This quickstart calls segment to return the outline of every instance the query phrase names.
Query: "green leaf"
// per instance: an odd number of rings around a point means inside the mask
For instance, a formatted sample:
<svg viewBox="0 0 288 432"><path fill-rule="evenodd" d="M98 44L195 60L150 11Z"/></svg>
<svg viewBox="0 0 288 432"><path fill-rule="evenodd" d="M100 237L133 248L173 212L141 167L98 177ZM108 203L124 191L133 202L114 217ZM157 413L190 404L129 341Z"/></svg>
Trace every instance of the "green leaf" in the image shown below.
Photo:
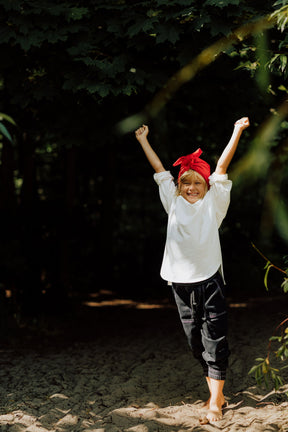
<svg viewBox="0 0 288 432"><path fill-rule="evenodd" d="M279 5L283 6L286 2L286 0L277 0L274 4L273 2L273 6L279 6Z"/></svg>
<svg viewBox="0 0 288 432"><path fill-rule="evenodd" d="M253 374L259 366L258 365L254 365L249 371L248 374Z"/></svg>
<svg viewBox="0 0 288 432"><path fill-rule="evenodd" d="M89 9L85 7L72 7L70 8L69 8L66 14L67 18L68 21L73 20L79 20L86 16L89 12Z"/></svg>
<svg viewBox="0 0 288 432"><path fill-rule="evenodd" d="M262 367L262 371L263 375L267 374L269 370L269 368L266 362L263 362Z"/></svg>
<svg viewBox="0 0 288 432"><path fill-rule="evenodd" d="M0 131L12 144L13 140L9 132L2 122L0 122Z"/></svg>
<svg viewBox="0 0 288 432"><path fill-rule="evenodd" d="M8 115L4 113L0 113L0 121L2 121L4 119L9 122L15 126L16 126L16 124L12 117L11 117Z"/></svg>
<svg viewBox="0 0 288 432"><path fill-rule="evenodd" d="M287 293L288 291L288 278L285 278L282 284L281 283L281 287L283 288L284 293Z"/></svg>
<svg viewBox="0 0 288 432"><path fill-rule="evenodd" d="M281 338L281 336L273 336L268 339L271 341L276 340L280 342Z"/></svg>
<svg viewBox="0 0 288 432"><path fill-rule="evenodd" d="M288 365L286 365L280 368L282 369L280 370L288 368Z"/></svg>
<svg viewBox="0 0 288 432"><path fill-rule="evenodd" d="M279 9L278 9L271 14L271 18L275 18L276 16L278 28L282 33L284 31L288 21L288 6L286 3L285 6L282 2L283 6Z"/></svg>
<svg viewBox="0 0 288 432"><path fill-rule="evenodd" d="M127 32L129 37L131 38L140 33L149 31L153 30L153 22L150 18L149 20L140 20L129 27Z"/></svg>
<svg viewBox="0 0 288 432"><path fill-rule="evenodd" d="M280 68L282 72L283 73L287 65L287 56L283 55L280 56L280 61L281 65Z"/></svg>
<svg viewBox="0 0 288 432"><path fill-rule="evenodd" d="M267 262L268 266L267 265L265 266L266 270L266 272L264 278L264 284L266 288L267 292L268 290L268 275L269 271L273 266L272 264L268 264Z"/></svg>
<svg viewBox="0 0 288 432"><path fill-rule="evenodd" d="M157 43L162 43L166 41L168 41L172 43L173 45L179 38L179 33L174 27L168 26L158 26L157 29L157 37L156 39Z"/></svg>

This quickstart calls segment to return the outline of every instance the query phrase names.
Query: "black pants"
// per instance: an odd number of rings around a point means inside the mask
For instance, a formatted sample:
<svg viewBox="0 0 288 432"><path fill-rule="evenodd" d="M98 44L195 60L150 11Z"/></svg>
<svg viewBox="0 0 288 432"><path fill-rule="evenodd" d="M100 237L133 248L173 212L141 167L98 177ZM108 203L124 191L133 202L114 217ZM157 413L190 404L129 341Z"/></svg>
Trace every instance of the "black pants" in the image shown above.
<svg viewBox="0 0 288 432"><path fill-rule="evenodd" d="M195 358L199 360L203 368L205 376L219 380L224 380L226 376L226 371L228 363L229 350L227 340L227 314L225 296L224 291L225 287L221 275L217 272L214 276L204 281L197 283L173 283L172 286L181 321L191 349Z"/></svg>

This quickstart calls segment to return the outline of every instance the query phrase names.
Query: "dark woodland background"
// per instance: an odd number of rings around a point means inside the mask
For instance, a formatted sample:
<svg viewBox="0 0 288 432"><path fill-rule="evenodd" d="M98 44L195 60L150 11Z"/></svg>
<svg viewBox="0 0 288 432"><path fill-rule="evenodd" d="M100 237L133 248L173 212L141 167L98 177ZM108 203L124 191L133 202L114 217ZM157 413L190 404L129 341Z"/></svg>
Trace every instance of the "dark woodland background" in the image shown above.
<svg viewBox="0 0 288 432"><path fill-rule="evenodd" d="M177 158L201 147L213 169L232 132L235 119L249 115L251 126L243 134L230 171L261 138L254 164L262 164L261 131L287 99L287 55L288 39L284 19L287 14L287 2L235 0L174 0L170 1L94 0L67 1L49 0L0 0L0 91L1 131L0 202L0 272L2 333L7 331L7 323L38 319L45 314L64 314L73 306L106 289L118 297L142 300L168 298L169 290L159 274L165 239L166 215L161 205L151 169L130 127L120 133L117 125L127 117L144 112L150 129L149 139L167 169L177 176L172 164ZM273 269L269 276L270 291L266 294L263 282L265 261L253 247L252 243L278 267L285 269L288 235L286 212L288 195L287 138L288 123L284 114L268 144L269 152L265 167L256 177L252 166L238 182L235 177L230 208L221 230L224 267L230 298L239 299L267 295L284 295L281 286L283 275ZM260 21L274 12L278 13L267 27L233 43L170 97L156 115L149 113L149 103L175 73L218 39L228 37L236 28Z"/></svg>

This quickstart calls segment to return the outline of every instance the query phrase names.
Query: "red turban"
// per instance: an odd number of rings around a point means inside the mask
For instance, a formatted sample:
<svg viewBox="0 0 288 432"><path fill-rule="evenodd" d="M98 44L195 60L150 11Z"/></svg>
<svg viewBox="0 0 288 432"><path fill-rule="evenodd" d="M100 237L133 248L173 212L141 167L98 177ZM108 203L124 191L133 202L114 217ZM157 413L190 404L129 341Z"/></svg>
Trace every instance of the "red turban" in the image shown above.
<svg viewBox="0 0 288 432"><path fill-rule="evenodd" d="M201 175L205 180L209 188L209 186L210 166L208 163L198 157L202 154L202 151L199 147L195 152L189 155L180 157L173 165L174 166L181 165L180 170L178 177L178 181L182 175L187 171L190 169L195 171Z"/></svg>

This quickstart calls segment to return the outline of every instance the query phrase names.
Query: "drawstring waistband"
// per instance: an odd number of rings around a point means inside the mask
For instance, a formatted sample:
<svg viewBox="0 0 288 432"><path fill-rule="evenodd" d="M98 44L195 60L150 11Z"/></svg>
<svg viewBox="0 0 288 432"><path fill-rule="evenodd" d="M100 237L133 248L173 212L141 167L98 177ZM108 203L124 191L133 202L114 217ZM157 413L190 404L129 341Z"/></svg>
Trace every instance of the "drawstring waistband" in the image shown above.
<svg viewBox="0 0 288 432"><path fill-rule="evenodd" d="M176 282L172 282L172 286L174 284L180 286L191 286L191 287L208 283L211 280L218 276L221 277L221 275L218 270L217 272L207 279L206 279L202 281L194 282L180 283Z"/></svg>
<svg viewBox="0 0 288 432"><path fill-rule="evenodd" d="M196 305L195 296L195 292L193 289L192 294L192 305L195 306Z"/></svg>

